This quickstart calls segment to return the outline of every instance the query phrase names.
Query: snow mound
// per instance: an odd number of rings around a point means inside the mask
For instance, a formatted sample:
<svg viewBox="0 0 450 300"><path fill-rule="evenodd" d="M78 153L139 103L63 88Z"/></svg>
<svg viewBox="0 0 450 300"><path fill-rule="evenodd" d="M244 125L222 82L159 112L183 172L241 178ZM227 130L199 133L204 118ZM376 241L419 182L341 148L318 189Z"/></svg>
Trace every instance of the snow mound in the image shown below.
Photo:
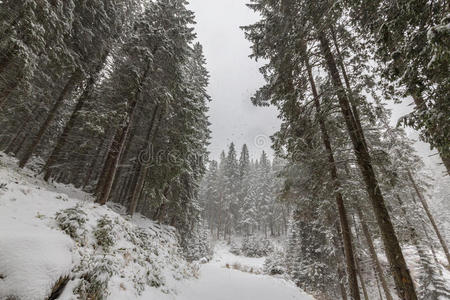
<svg viewBox="0 0 450 300"><path fill-rule="evenodd" d="M0 230L0 277L0 299L4 299L10 296L15 296L16 298L33 300L44 299L49 295L55 283L61 278L69 275L72 267L72 256L71 251L73 244L70 238L55 230L25 226L20 226L20 224L14 224L14 231L4 225Z"/></svg>

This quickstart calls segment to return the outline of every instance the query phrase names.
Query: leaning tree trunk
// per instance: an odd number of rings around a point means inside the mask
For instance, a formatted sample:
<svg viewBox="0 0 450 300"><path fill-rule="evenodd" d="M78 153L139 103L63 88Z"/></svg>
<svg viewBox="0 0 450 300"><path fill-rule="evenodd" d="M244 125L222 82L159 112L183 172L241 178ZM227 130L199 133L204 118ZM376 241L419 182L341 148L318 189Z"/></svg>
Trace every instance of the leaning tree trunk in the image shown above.
<svg viewBox="0 0 450 300"><path fill-rule="evenodd" d="M446 256L448 265L450 266L450 255L446 242L442 236L438 228L434 218L430 210L427 202L419 188L410 170L408 169L407 171L408 177L421 203L424 210L425 210L426 214L429 219L443 249Z"/></svg>
<svg viewBox="0 0 450 300"><path fill-rule="evenodd" d="M157 104L153 111L151 122L147 133L145 142L142 148L138 154L138 158L137 177L137 181L132 192L131 196L131 200L128 207L128 214L133 215L136 209L140 195L148 173L148 162L142 160L141 154L144 154L146 150L152 151L151 147L158 127L157 121L161 105ZM152 153L148 153L151 159Z"/></svg>
<svg viewBox="0 0 450 300"><path fill-rule="evenodd" d="M357 250L355 250L355 261L358 273L358 274L363 292L364 298L367 300L369 300L369 298L364 280L362 276L362 272L361 266L360 264L361 260L358 254ZM361 243L359 237L360 234L357 225L354 215L353 216L353 227L355 230L356 241L356 245L360 250L361 246Z"/></svg>
<svg viewBox="0 0 450 300"><path fill-rule="evenodd" d="M102 59L89 78L87 82L84 90L77 102L68 121L65 126L62 133L58 139L56 145L43 168L44 176L44 180L47 181L50 177L52 172L51 168L52 168L64 147L66 145L69 134L75 124L76 119L86 100L88 99L92 92L95 84L97 81L101 71L103 68L109 53L109 51L107 51L102 58Z"/></svg>
<svg viewBox="0 0 450 300"><path fill-rule="evenodd" d="M366 147L364 137L359 134L358 127L355 120L344 88L342 84L335 60L330 48L328 40L324 32L320 31L318 37L327 68L331 77L332 84L336 90L336 94L345 120L348 132L352 141L358 165L361 171L366 187L382 236L383 241L385 246L386 254L390 264L399 297L406 300L416 300L417 296L413 282L401 249L393 226L371 162L371 157Z"/></svg>
<svg viewBox="0 0 450 300"><path fill-rule="evenodd" d="M374 267L379 278L387 300L394 300L391 294L385 277L372 240L371 235L364 216L360 207L356 202L355 208L358 216L363 233L366 240L370 255L374 264Z"/></svg>
<svg viewBox="0 0 450 300"><path fill-rule="evenodd" d="M114 137L113 141L109 150L107 159L105 163L104 172L100 175L103 181L99 189L97 197L96 202L102 205L106 204L107 200L108 200L117 170L118 163L120 156L122 150L126 139L130 123L128 119L120 128L118 128Z"/></svg>
<svg viewBox="0 0 450 300"><path fill-rule="evenodd" d="M20 137L27 127L32 120L34 116L37 112L37 107L38 109L39 105L36 105L33 109L31 113L29 114L25 120L23 120L21 125L14 136L9 142L5 150L5 154L6 153L12 152L15 147L17 146L18 142L20 139Z"/></svg>
<svg viewBox="0 0 450 300"><path fill-rule="evenodd" d="M347 214L342 194L340 193L341 187L335 161L328 133L322 114L320 104L319 97L314 80L308 58L305 56L304 62L307 69L308 76L314 100L316 110L316 114L319 122L322 138L322 140L328 156L328 166L331 178L333 182L335 198L338 209L343 243L344 247L347 271L348 280L350 288L350 292L352 299L359 300L360 296L357 279L357 275L352 244L351 233ZM304 47L303 50L307 50Z"/></svg>
<svg viewBox="0 0 450 300"><path fill-rule="evenodd" d="M137 104L141 96L144 83L147 77L150 70L150 64L148 63L146 67L142 77L138 85L135 93L129 106L126 119L116 134L114 141L108 155L110 159L110 167L107 173L104 174L105 178L104 184L101 191L97 197L96 202L102 205L106 204L109 198L112 186L117 170L119 160L132 122Z"/></svg>
<svg viewBox="0 0 450 300"><path fill-rule="evenodd" d="M63 89L60 94L49 113L46 119L33 139L30 145L26 150L23 156L19 162L19 167L23 168L29 160L37 147L45 132L48 128L53 120L56 116L57 111L63 103L67 97L72 91L74 87L79 81L82 75L81 71L78 70L73 73Z"/></svg>

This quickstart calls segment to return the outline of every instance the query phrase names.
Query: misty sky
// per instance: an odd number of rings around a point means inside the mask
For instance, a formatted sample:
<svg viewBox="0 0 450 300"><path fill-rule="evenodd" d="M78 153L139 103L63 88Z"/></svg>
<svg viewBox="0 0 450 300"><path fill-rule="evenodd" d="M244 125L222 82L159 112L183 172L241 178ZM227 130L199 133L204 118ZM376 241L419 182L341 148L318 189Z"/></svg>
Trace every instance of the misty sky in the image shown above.
<svg viewBox="0 0 450 300"><path fill-rule="evenodd" d="M272 107L256 107L251 104L250 98L258 88L263 85L264 81L258 69L261 65L248 57L250 53L250 44L244 37L244 32L238 27L254 23L259 17L244 5L249 0L190 0L189 8L195 13L197 23L195 27L199 42L203 45L205 55L210 76L209 94L212 98L209 115L211 124L212 137L210 146L211 158L217 159L221 151L227 148L232 141L237 145L239 152L243 142L248 145L252 158L257 158L263 149L272 155L269 136L279 129L280 122L277 118L277 110ZM388 104L393 111L393 124L403 115L412 110L407 101L400 105ZM436 160L432 158L433 163L430 162L430 153L428 144L419 142L415 145L417 150L428 163L435 165ZM408 133L412 138L417 139L417 135L409 128Z"/></svg>
<svg viewBox="0 0 450 300"><path fill-rule="evenodd" d="M209 148L212 158L217 159L220 153L224 149L233 141L239 149L244 142L248 144L252 157L259 156L262 149L271 153L269 137L279 128L280 122L277 118L277 113L274 108L256 107L250 102L250 98L258 88L263 85L264 81L258 70L260 64L249 58L250 50L250 44L244 37L244 33L238 26L252 24L258 17L245 6L246 0L191 0L190 9L195 12L197 21L196 30L200 42L203 46L207 62L207 67L211 76L210 81L209 92L213 100L210 105L210 118L212 134L211 144ZM257 138L258 143L254 143Z"/></svg>

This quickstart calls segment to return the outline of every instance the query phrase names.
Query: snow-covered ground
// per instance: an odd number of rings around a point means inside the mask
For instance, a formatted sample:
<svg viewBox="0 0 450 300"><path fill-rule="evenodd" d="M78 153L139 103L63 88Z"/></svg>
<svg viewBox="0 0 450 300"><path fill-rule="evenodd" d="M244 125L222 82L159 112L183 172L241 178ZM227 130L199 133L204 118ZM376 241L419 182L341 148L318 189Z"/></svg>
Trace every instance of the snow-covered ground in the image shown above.
<svg viewBox="0 0 450 300"><path fill-rule="evenodd" d="M61 280L68 283L58 299L63 300L85 299L99 291L105 291L106 298L110 300L136 299L175 300L267 300L279 299L308 300L313 298L305 294L289 281L265 275L259 275L265 258L247 258L232 255L224 244L217 245L214 259L203 265L187 263L181 256L173 228L159 225L139 215L130 220L108 207L95 204L89 195L71 186L48 184L39 179L32 171L17 168L15 160L0 152L0 299L39 300L47 299L56 283Z"/></svg>
<svg viewBox="0 0 450 300"><path fill-rule="evenodd" d="M215 254L213 259L200 267L200 278L179 282L177 290L180 292L176 295L167 295L163 298L149 298L145 293L141 299L176 300L275 300L314 300L314 298L303 292L291 282L283 279L265 275L258 275L233 269L237 265L250 267L256 270L260 270L264 262L264 258L251 258L239 256L230 253L228 248L222 244L218 244L215 249Z"/></svg>

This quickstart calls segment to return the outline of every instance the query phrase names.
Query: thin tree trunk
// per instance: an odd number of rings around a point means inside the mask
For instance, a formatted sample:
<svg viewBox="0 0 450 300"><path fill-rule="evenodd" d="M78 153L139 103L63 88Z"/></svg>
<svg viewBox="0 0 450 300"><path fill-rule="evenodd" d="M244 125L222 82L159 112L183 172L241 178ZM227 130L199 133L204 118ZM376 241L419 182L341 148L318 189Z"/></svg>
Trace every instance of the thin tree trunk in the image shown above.
<svg viewBox="0 0 450 300"><path fill-rule="evenodd" d="M56 102L54 103L52 108L48 114L47 118L41 126L37 134L33 139L30 146L26 150L22 158L19 162L19 167L23 168L29 160L37 147L45 132L55 117L58 109L63 103L66 98L71 92L81 77L81 71L75 71L70 78L61 92Z"/></svg>
<svg viewBox="0 0 450 300"><path fill-rule="evenodd" d="M442 236L438 228L434 218L430 210L427 202L419 188L411 173L412 172L408 169L407 171L408 177L411 182L416 193L421 203L424 210L425 210L426 214L429 219L441 245L443 249L446 256L448 265L450 266L450 254L446 242Z"/></svg>
<svg viewBox="0 0 450 300"><path fill-rule="evenodd" d="M364 297L366 300L370 300L369 299L366 287L361 271L362 271L360 263L361 261L357 251L355 248L355 261L359 278L361 283L361 285L363 292ZM353 216L353 226L355 230L356 242L355 244L357 248L361 249L361 243L359 239L360 234L357 225L354 215Z"/></svg>
<svg viewBox="0 0 450 300"><path fill-rule="evenodd" d="M88 184L92 176L94 168L96 165L105 141L106 139L106 135L100 142L98 146L98 148L94 156L88 169L88 172L84 180L82 187L85 188Z"/></svg>
<svg viewBox="0 0 450 300"><path fill-rule="evenodd" d="M400 246L382 195L371 161L371 157L367 150L365 141L358 133L358 127L355 123L346 93L343 87L333 54L330 49L329 43L327 38L323 32L319 32L318 36L320 44L331 79L337 95L338 99L354 149L358 164L364 179L366 186L382 236L385 247L387 257L390 263L398 294L401 299L413 300L417 300L417 296L414 285Z"/></svg>
<svg viewBox="0 0 450 300"><path fill-rule="evenodd" d="M360 299L355 262L354 258L350 228L347 214L342 195L340 191L341 189L341 185L339 180L335 161L328 133L321 111L319 97L312 73L312 69L310 65L307 57L304 58L305 65L307 69L309 81L314 99L314 105L315 103L317 117L319 121L323 143L328 155L328 166L331 178L333 182L335 198L338 209L343 243L344 247L346 262L348 280L350 288L350 292L352 299L356 300Z"/></svg>
<svg viewBox="0 0 450 300"><path fill-rule="evenodd" d="M357 203L355 206L358 217L360 221L361 227L367 243L370 255L374 264L374 267L379 278L385 294L387 300L394 300L391 294L386 280L383 271L375 249L367 223L360 207Z"/></svg>
<svg viewBox="0 0 450 300"><path fill-rule="evenodd" d="M106 180L106 176L102 176L108 173L111 167L112 161L112 156L110 155L110 151L111 149L112 151L118 129L115 129L111 132L113 132L113 136L105 152L106 153L101 156L106 157L101 161L104 163L100 164L103 166L99 174L96 174L96 177L98 177L98 180L96 186L95 193L98 197L99 194L102 190L105 184Z"/></svg>
<svg viewBox="0 0 450 300"><path fill-rule="evenodd" d="M382 292L381 292L379 280L377 272L375 269L375 267L373 267L375 279L376 279L377 288L380 300L383 300Z"/></svg>

